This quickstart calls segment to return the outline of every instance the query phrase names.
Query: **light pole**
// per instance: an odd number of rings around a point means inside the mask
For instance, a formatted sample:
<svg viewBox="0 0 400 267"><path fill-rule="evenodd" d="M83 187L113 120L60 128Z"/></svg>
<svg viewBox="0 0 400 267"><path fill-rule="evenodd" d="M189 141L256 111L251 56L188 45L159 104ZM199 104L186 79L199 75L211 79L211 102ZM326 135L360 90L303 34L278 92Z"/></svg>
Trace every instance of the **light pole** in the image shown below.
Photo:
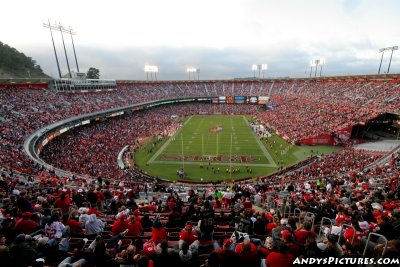
<svg viewBox="0 0 400 267"><path fill-rule="evenodd" d="M263 80L265 76L265 71L267 70L268 66L267 64L261 64L261 69L263 72Z"/></svg>
<svg viewBox="0 0 400 267"><path fill-rule="evenodd" d="M322 68L324 64L325 66L326 61L323 57L321 60L320 58L320 77L322 77Z"/></svg>
<svg viewBox="0 0 400 267"><path fill-rule="evenodd" d="M320 61L319 59L315 59L314 61L315 65L315 77L316 77L318 65Z"/></svg>
<svg viewBox="0 0 400 267"><path fill-rule="evenodd" d="M157 81L158 66L150 65L145 65L144 70L146 72L147 82L149 79L149 72L150 74L150 79L152 82L153 78L153 72L154 74L154 80Z"/></svg>
<svg viewBox="0 0 400 267"><path fill-rule="evenodd" d="M254 75L254 80L255 78L255 72L258 68L258 67L255 63L254 65L253 63L252 68Z"/></svg>
<svg viewBox="0 0 400 267"><path fill-rule="evenodd" d="M192 74L193 80L195 80L195 74L193 74L197 72L197 69L195 68L187 68L187 71L189 75L189 80L191 80L190 76L191 78L191 72Z"/></svg>
<svg viewBox="0 0 400 267"><path fill-rule="evenodd" d="M310 63L310 77L309 75L310 79L312 75L312 68L314 65L314 60L311 60Z"/></svg>
<svg viewBox="0 0 400 267"><path fill-rule="evenodd" d="M52 32L52 30L57 30L57 28L56 27L51 25L49 20L48 19L48 24L43 23L43 27L48 28L50 31L53 47L56 61L57 65L58 72L59 74L59 78L62 78L59 62L57 54L56 49Z"/></svg>
<svg viewBox="0 0 400 267"><path fill-rule="evenodd" d="M382 48L378 51L381 53L382 53L380 64L378 72L379 75L380 73L381 67L383 59L384 53L386 51L391 51L391 54L388 67L387 72L388 73L389 73L392 59L393 52L394 50L398 50L399 46L394 46L390 47Z"/></svg>
<svg viewBox="0 0 400 267"><path fill-rule="evenodd" d="M312 68L315 67L314 77L316 77L317 73L318 65L320 66L320 78L322 74L322 67L325 63L325 59L324 58L320 58L318 59L312 59L310 62L310 77L309 75L310 79L312 75Z"/></svg>

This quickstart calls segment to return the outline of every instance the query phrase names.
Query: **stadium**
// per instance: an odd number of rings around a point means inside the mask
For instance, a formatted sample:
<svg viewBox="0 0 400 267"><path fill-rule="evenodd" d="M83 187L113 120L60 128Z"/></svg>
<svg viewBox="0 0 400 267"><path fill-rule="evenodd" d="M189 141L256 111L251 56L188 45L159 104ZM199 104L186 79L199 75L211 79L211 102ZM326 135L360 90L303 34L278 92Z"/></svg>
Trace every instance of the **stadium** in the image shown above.
<svg viewBox="0 0 400 267"><path fill-rule="evenodd" d="M0 78L0 222L0 266L129 266L158 267L171 266L194 267L243 266L264 267L308 265L316 263L355 266L400 266L400 73L387 73L347 75L322 75L323 59L312 60L309 74L298 77L264 77L266 64L253 65L254 77L226 79L199 79L199 69L188 68L189 79L159 79L157 66L145 65L146 79L112 79L88 78L88 73L80 72L74 46L77 73L71 72L69 64L66 77L62 77L52 34L51 35L60 78L48 77L31 78L31 73L24 70L21 78ZM73 36L72 30L52 25L49 21L44 28ZM394 46L385 49L392 52L398 49ZM4 68L0 59L0 75Z"/></svg>

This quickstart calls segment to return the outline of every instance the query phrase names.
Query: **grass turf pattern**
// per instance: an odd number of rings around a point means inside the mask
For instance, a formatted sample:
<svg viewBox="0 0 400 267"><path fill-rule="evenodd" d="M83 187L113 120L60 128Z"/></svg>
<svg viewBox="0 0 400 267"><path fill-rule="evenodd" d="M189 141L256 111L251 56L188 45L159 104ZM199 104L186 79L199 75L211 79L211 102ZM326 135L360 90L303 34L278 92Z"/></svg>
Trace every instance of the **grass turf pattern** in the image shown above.
<svg viewBox="0 0 400 267"><path fill-rule="evenodd" d="M135 154L135 161L139 168L145 172L164 179L173 180L180 179L176 171L184 169L184 180L201 181L233 180L242 178L263 176L274 172L281 168L303 160L312 155L319 154L327 154L339 149L334 147L315 146L311 147L303 146L294 146L274 134L268 138L258 138L249 125L249 117L238 115L197 115L186 118L183 126L171 137L157 141L153 140L139 149Z"/></svg>

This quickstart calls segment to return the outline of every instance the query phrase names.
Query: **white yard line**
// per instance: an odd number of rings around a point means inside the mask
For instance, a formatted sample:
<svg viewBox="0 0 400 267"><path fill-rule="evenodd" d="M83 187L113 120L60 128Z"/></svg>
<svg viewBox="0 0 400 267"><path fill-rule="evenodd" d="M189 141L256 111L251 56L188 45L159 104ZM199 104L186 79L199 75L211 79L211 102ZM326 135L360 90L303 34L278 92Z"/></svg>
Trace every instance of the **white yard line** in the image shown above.
<svg viewBox="0 0 400 267"><path fill-rule="evenodd" d="M254 132L255 131L251 131L255 139L264 155L268 160L268 161L272 163L268 165L271 165L273 167L277 167L277 166L275 162L271 156L268 151ZM243 120L249 125L247 118L244 116L242 116Z"/></svg>
<svg viewBox="0 0 400 267"><path fill-rule="evenodd" d="M182 130L187 123L191 120L193 116L190 116L188 120L186 120L183 126L171 137L163 144L160 148L147 162L148 163L154 163L156 158L163 152L170 143Z"/></svg>

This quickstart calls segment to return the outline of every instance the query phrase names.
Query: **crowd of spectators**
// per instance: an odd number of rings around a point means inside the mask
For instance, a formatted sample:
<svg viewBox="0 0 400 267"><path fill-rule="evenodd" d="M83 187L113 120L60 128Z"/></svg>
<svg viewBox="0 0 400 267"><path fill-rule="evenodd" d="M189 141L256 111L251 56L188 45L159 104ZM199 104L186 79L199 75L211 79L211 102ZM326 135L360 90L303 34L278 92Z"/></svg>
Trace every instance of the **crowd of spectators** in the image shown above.
<svg viewBox="0 0 400 267"><path fill-rule="evenodd" d="M357 82L352 81L344 82L333 82L323 81L317 82L304 81L296 83L296 87L290 82L282 86L282 89L277 83L272 91L270 101L278 107L268 112L262 113L258 116L262 121L277 131L282 135L286 135L290 141L296 142L323 134L338 133L338 131L361 122L364 122L386 112L391 112L395 113L399 111L400 99L397 97L400 92L400 88L399 84L387 83L381 81Z"/></svg>
<svg viewBox="0 0 400 267"><path fill-rule="evenodd" d="M121 84L116 91L85 94L64 94L48 90L6 89L0 91L0 123L1 197L0 264L7 266L168 266L172 265L185 266L291 266L295 258L357 257L362 254L369 232L381 234L389 240L384 257L397 258L400 248L399 180L400 156L396 151L385 165L366 168L383 154L348 148L319 159L299 169L255 181L208 187L201 190L186 189L188 198L181 197L181 187L156 183L152 180L128 174L117 167L116 158L122 147L128 143L135 144L139 138L174 131L178 126L170 115L208 114L217 112L252 114L294 141L341 129L385 112L399 112L399 84L382 81L327 81L318 82L294 80L270 82L224 82ZM167 98L220 95L270 95L277 109L259 113L254 105L229 105L219 106L208 104L183 104L160 107L93 124L67 133L49 143L42 152L43 158L56 167L91 176L88 180L75 177L57 177L54 173L35 167L22 153L22 144L27 135L48 124L77 115L135 103ZM368 245L369 255L381 256L383 238L374 238ZM146 192L150 186L158 194L144 201L138 201L139 192ZM331 219L332 225L328 231L319 223L322 216ZM313 222L306 220L305 212L313 213ZM323 235L318 235L321 226Z"/></svg>
<svg viewBox="0 0 400 267"><path fill-rule="evenodd" d="M294 259L319 258L360 258L367 243L367 236L371 232L384 236L390 242L385 252L385 257L398 259L400 230L399 187L400 153L394 153L386 165L364 169L376 156L365 151L353 151L349 150L332 154L318 172L311 166L307 166L313 175L306 176L307 171L300 170L304 177L296 180L296 173L289 179L281 179L278 185L271 179L250 183L238 183L201 189L183 189L173 185L151 199L141 201L128 184L114 188L103 181L85 185L77 183L73 186L60 185L46 188L27 187L21 190L3 187L4 192L3 199L4 206L0 214L2 221L0 233L1 262L13 266L40 266L43 261L50 266L140 266L164 266L172 264L179 266L229 266L292 266ZM368 255L381 256L384 238L373 238L368 244ZM329 218L332 226L319 223L322 217ZM183 199L181 190L188 190ZM304 216L305 212L312 213L312 217Z"/></svg>
<svg viewBox="0 0 400 267"><path fill-rule="evenodd" d="M75 131L71 131L53 140L45 147L41 153L41 158L53 166L65 170L94 177L101 177L107 179L119 179L127 176L125 171L121 170L116 163L118 154L125 145L137 145L139 140L149 137L165 137L178 130L179 124L174 117L181 117L193 114L213 114L215 105L203 103L190 103L165 106L161 106L105 121L103 121L80 128ZM239 105L229 105L221 111L225 114L255 114L256 110L255 106Z"/></svg>

